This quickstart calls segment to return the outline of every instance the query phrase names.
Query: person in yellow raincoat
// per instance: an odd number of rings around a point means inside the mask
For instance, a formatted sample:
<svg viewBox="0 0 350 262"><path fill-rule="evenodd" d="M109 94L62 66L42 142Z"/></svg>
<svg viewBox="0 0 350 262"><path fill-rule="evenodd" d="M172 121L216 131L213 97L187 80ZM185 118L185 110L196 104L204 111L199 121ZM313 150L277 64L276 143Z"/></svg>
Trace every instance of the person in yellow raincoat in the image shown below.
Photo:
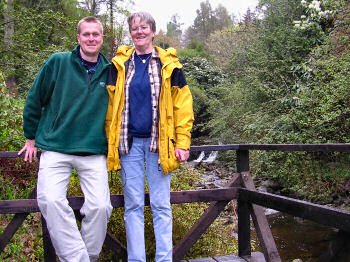
<svg viewBox="0 0 350 262"><path fill-rule="evenodd" d="M127 236L128 261L146 261L144 234L144 185L146 174L150 197L156 242L156 261L172 261L172 215L170 201L170 190L171 172L177 168L180 163L188 159L191 139L191 131L194 119L191 94L182 70L182 66L177 57L175 49L171 48L165 50L152 44L156 29L156 25L152 16L146 12L132 13L128 18L129 30L135 47L123 46L119 47L113 60L108 83L109 103L106 121L106 130L108 138L108 154L107 161L109 170L120 170L123 186L125 206L124 218Z"/></svg>

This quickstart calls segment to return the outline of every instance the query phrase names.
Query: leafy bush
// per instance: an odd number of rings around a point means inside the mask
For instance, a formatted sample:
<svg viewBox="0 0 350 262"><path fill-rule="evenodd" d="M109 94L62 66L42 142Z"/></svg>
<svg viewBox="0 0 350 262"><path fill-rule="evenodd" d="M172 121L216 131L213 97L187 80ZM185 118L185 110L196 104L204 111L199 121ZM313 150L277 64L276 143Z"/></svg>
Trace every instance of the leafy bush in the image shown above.
<svg viewBox="0 0 350 262"><path fill-rule="evenodd" d="M225 76L222 70L218 67L212 62L207 59L199 57L178 56L180 60L183 65L183 69L186 77L195 79L200 85L200 88L204 90L208 90L216 85L221 83L225 80Z"/></svg>
<svg viewBox="0 0 350 262"><path fill-rule="evenodd" d="M192 144L196 144L198 139L203 139L203 137L207 137L209 134L208 121L210 120L211 116L208 105L209 103L209 99L206 92L202 89L201 89L199 84L194 80L191 77L186 79L190 88L193 99L194 123L191 133L192 137Z"/></svg>
<svg viewBox="0 0 350 262"><path fill-rule="evenodd" d="M14 6L14 10L8 14L16 18L13 21L14 25L13 40L5 45L5 41L0 41L0 49L5 51L0 52L0 61L1 59L0 69L6 78L10 77L14 77L17 91L21 95L25 95L32 84L35 77L44 60L46 60L48 56L54 52L71 50L76 43L76 20L66 16L60 12L49 10L37 10L33 8L28 8L19 4ZM5 28L0 26L0 35L4 34Z"/></svg>
<svg viewBox="0 0 350 262"><path fill-rule="evenodd" d="M24 140L22 128L22 111L24 103L22 99L17 99L9 95L5 86L4 80L2 75L0 71L0 150L7 151L12 151L20 149L24 144Z"/></svg>
<svg viewBox="0 0 350 262"><path fill-rule="evenodd" d="M192 41L188 47L188 48L181 49L178 51L178 55L181 57L195 57L207 59L210 59L210 57L209 53L205 50L205 46L203 42L197 41Z"/></svg>
<svg viewBox="0 0 350 262"><path fill-rule="evenodd" d="M42 237L41 222L41 217L40 213L33 213L28 215L26 219L20 228L13 237L2 253L0 255L0 261L14 261L29 262L44 261L44 254ZM0 234L3 233L4 228L9 222L11 216L0 215Z"/></svg>
<svg viewBox="0 0 350 262"><path fill-rule="evenodd" d="M349 40L349 35L346 30L349 26L349 12L344 12L336 21L337 27L336 32L323 45L316 48L310 54L309 61L299 68L303 76L298 83L298 92L295 96L295 100L299 102L294 105L288 113L282 115L277 119L266 140L267 143L350 143L349 135L350 127L349 119L350 115L350 74L348 69L350 65L350 48L345 46L342 41L337 41L337 39ZM310 200L325 202L332 201L335 195L341 195L346 196L347 192L346 186L350 178L348 159L348 154L322 153L313 154L307 153L302 154L292 153L265 153L260 156L263 162L259 168L264 176L274 177L283 185L285 191ZM338 44L341 48L336 47L334 43ZM338 55L341 50L342 56Z"/></svg>

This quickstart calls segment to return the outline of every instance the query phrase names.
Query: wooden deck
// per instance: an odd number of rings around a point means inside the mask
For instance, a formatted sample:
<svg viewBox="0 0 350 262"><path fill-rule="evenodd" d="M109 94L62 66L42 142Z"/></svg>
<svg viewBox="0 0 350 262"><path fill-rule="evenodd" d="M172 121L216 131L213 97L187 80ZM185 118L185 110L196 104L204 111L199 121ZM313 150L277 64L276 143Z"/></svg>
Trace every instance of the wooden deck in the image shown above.
<svg viewBox="0 0 350 262"><path fill-rule="evenodd" d="M216 257L202 258L193 259L187 260L182 260L179 262L229 262L227 261L234 262L248 262L246 261L253 262L266 262L266 261L263 254L260 252L253 252L250 258L246 260L235 255L229 255Z"/></svg>

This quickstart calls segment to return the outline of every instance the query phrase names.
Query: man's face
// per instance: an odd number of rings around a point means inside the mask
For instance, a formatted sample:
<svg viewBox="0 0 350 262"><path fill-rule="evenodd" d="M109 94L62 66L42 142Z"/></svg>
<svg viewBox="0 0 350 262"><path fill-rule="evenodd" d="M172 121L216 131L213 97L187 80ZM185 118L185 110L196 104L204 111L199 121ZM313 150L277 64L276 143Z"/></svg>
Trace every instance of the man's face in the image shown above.
<svg viewBox="0 0 350 262"><path fill-rule="evenodd" d="M83 22L80 27L80 34L77 35L77 39L79 44L80 44L80 50L82 58L88 61L92 58L97 58L103 42L103 38L100 25L98 23L92 22Z"/></svg>

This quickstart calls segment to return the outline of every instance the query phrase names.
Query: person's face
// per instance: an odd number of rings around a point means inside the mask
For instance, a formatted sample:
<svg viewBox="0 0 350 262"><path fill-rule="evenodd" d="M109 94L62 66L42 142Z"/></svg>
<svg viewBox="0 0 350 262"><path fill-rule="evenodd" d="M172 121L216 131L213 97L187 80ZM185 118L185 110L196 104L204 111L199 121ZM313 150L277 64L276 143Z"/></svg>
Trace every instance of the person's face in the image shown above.
<svg viewBox="0 0 350 262"><path fill-rule="evenodd" d="M83 22L80 27L80 32L77 36L78 43L80 44L80 51L83 58L85 59L89 57L97 57L101 48L103 42L103 38L100 25L98 23L92 22Z"/></svg>
<svg viewBox="0 0 350 262"><path fill-rule="evenodd" d="M151 28L150 29L150 25L143 21L141 21L139 17L136 17L132 22L130 29L131 36L136 49L138 51L145 53L151 52L152 48L152 41L155 35Z"/></svg>

